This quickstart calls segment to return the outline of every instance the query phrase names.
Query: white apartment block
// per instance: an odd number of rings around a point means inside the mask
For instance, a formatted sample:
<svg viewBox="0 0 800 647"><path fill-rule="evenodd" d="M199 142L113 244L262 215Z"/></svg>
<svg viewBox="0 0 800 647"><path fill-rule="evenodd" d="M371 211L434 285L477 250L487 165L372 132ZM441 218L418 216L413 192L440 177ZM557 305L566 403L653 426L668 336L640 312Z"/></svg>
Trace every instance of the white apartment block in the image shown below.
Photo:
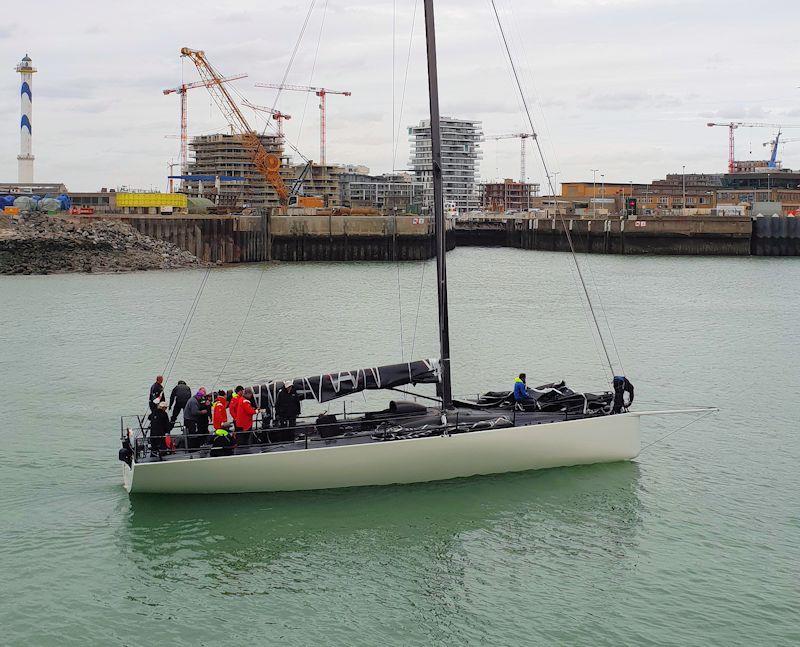
<svg viewBox="0 0 800 647"><path fill-rule="evenodd" d="M480 142L484 139L480 121L458 119L447 117L440 117L440 123L442 146L442 163L444 194L444 202L454 202L457 211L464 212L480 208L481 199L477 182L479 170L479 162L482 157ZM408 128L411 151L410 165L414 171L416 181L422 183L422 206L430 208L433 203L433 189L430 120L422 120L419 125Z"/></svg>

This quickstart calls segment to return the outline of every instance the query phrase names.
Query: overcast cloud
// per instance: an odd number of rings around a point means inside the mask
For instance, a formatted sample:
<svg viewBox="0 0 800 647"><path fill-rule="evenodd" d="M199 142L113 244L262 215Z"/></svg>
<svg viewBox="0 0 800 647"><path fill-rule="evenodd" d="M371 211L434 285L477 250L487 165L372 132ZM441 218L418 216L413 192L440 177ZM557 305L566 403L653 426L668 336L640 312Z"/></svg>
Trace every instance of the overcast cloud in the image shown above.
<svg viewBox="0 0 800 647"><path fill-rule="evenodd" d="M590 168L600 168L608 180L644 182L673 171L723 171L727 163L727 130L705 127L706 121L735 119L800 124L799 1L777 0L761 5L741 0L549 0L496 0L508 31L545 152L560 181L591 178ZM178 96L163 96L162 89L198 79L195 69L178 55L181 45L203 50L224 74L249 73L235 87L253 103L272 105L275 91L253 87L255 81L276 82L281 80L309 2L217 2L72 2L28 2L24 14L6 16L0 31L0 182L17 180L19 78L12 68L27 51L39 70L34 79L34 149L37 181L64 181L71 190L96 190L103 186L164 187L168 161L177 157L179 123ZM375 173L408 167L407 126L427 116L423 13L420 0L329 0L315 67L314 61L325 0L319 0L287 81L353 91L351 97L329 96L328 159L333 162L367 164ZM437 0L441 113L482 121L487 135L528 130L487 0ZM286 134L310 158L319 156L317 98L285 91L277 106L292 115ZM484 143L483 178L516 177L520 171L518 140ZM189 134L219 131L226 125L202 88L189 93ZM736 157L763 158L771 129L739 129ZM405 98L400 109L414 3L417 10ZM787 144L782 156L788 166L800 167L800 142ZM528 174L535 181L543 181L541 167L530 154ZM400 136L393 162L393 134L400 122ZM392 32L393 19L396 27L394 90Z"/></svg>

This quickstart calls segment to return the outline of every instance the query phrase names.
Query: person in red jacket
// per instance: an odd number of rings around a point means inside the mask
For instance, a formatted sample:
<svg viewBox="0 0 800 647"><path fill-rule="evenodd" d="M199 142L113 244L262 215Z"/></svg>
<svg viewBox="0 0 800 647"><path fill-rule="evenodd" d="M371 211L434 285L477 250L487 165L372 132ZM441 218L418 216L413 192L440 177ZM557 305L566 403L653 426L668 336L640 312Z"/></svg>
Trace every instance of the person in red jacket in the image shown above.
<svg viewBox="0 0 800 647"><path fill-rule="evenodd" d="M227 422L227 413L228 403L225 395L225 391L218 391L217 398L212 407L212 420L213 430L224 429Z"/></svg>
<svg viewBox="0 0 800 647"><path fill-rule="evenodd" d="M253 422L253 417L258 411L251 402L253 399L253 392L250 388L244 390L243 394L239 399L234 416L234 423L237 431L238 443L241 445L249 445L251 442Z"/></svg>
<svg viewBox="0 0 800 647"><path fill-rule="evenodd" d="M242 394L244 390L243 386L240 385L235 387L235 389L230 399L229 404L229 410L232 418L234 422L235 431L239 431L236 415L238 407L242 400Z"/></svg>

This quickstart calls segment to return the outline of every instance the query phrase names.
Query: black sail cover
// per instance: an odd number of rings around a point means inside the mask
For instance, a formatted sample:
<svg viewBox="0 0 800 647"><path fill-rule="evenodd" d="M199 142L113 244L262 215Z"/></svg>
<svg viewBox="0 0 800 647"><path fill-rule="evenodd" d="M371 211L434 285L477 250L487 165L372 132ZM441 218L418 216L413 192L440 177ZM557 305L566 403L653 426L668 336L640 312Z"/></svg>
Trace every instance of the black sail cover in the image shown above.
<svg viewBox="0 0 800 647"><path fill-rule="evenodd" d="M366 390L388 389L410 384L427 383L437 383L439 379L439 359L426 359L411 362L322 374L291 380L300 399L312 399L322 403ZM260 408L273 408L277 394L284 386L284 380L275 380L268 383L254 386L253 390Z"/></svg>

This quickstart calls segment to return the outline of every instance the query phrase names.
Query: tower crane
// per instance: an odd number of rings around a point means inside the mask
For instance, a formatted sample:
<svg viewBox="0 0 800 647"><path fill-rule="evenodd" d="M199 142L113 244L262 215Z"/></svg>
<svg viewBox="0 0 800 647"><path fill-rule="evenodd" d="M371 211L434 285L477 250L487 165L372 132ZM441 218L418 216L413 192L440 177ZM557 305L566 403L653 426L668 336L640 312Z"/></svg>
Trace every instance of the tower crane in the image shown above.
<svg viewBox="0 0 800 647"><path fill-rule="evenodd" d="M210 80L205 80L181 85L176 87L163 90L163 95L168 95L172 93L178 93L180 97L180 111L181 127L180 136L181 144L179 162L182 176L188 174L188 144L187 121L187 91L194 88L207 87L209 83L224 83L239 79L246 78L248 74L239 74L233 76Z"/></svg>
<svg viewBox="0 0 800 647"><path fill-rule="evenodd" d="M244 147L250 151L256 168L275 189L278 195L280 205L284 208L288 206L290 194L279 172L281 164L280 158L266 150L257 134L252 129L239 108L224 85L223 77L208 61L204 52L184 47L181 51L181 55L189 58L194 64L200 76L214 101L229 123L233 132L241 136Z"/></svg>
<svg viewBox="0 0 800 647"><path fill-rule="evenodd" d="M779 144L783 144L800 141L800 138L781 139L781 131L779 130L774 140L763 143L763 146L771 146L772 150L768 166L774 169L777 165L777 156Z"/></svg>
<svg viewBox="0 0 800 647"><path fill-rule="evenodd" d="M326 96L329 94L336 94L346 96L351 96L351 91L333 90L325 88L271 83L255 83L256 87L273 88L271 89L312 92L320 98L319 108L320 110L320 165L326 166Z"/></svg>
<svg viewBox="0 0 800 647"><path fill-rule="evenodd" d="M273 119L277 121L277 129L278 135L282 138L284 135L282 122L285 120L291 119L291 115L282 112L265 106L255 105L248 101L243 101L244 105L258 112L265 112L271 115Z"/></svg>
<svg viewBox="0 0 800 647"><path fill-rule="evenodd" d="M735 149L735 137L734 132L737 128L750 127L755 127L776 128L780 129L787 128L796 128L800 126L789 126L777 124L738 122L708 122L706 126L711 127L721 126L729 128L729 149L728 172L734 173Z"/></svg>
<svg viewBox="0 0 800 647"><path fill-rule="evenodd" d="M520 182L525 183L527 178L526 173L526 140L529 138L536 137L536 135L529 133L513 133L509 134L486 136L486 140L495 140L513 138L520 138Z"/></svg>

